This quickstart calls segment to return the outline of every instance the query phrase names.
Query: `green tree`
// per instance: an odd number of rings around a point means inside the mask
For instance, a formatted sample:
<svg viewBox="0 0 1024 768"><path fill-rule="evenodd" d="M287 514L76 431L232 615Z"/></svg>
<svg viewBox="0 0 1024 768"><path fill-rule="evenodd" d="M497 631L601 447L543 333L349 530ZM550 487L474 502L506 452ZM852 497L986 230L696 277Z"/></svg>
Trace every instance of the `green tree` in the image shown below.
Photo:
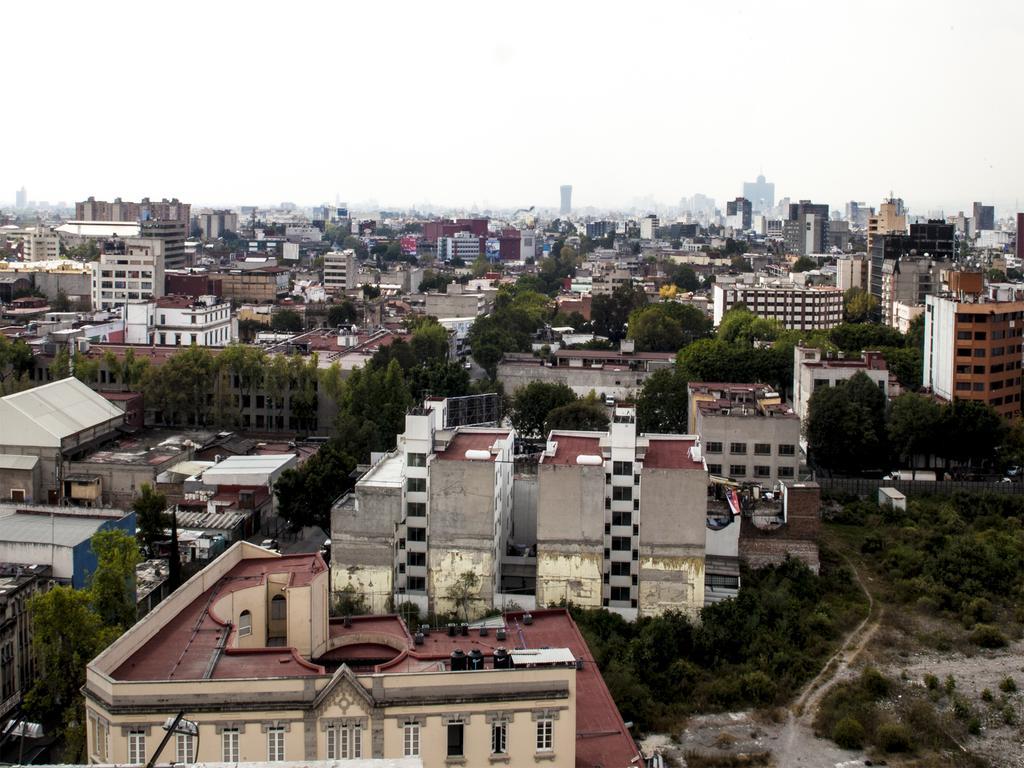
<svg viewBox="0 0 1024 768"><path fill-rule="evenodd" d="M614 343L625 337L627 323L631 312L647 304L647 297L641 285L625 284L614 289L611 295L601 295L593 297L591 307L591 322L594 333L608 338Z"/></svg>
<svg viewBox="0 0 1024 768"><path fill-rule="evenodd" d="M28 384L27 375L32 369L34 362L32 351L23 339L10 340L4 335L0 333L0 395L10 394Z"/></svg>
<svg viewBox="0 0 1024 768"><path fill-rule="evenodd" d="M66 292L61 288L59 288L55 297L50 303L51 310L55 312L67 312L71 311L71 303Z"/></svg>
<svg viewBox="0 0 1024 768"><path fill-rule="evenodd" d="M303 321L301 316L297 311L285 308L274 312L271 318L271 327L275 332L284 333L298 333L302 331L303 327Z"/></svg>
<svg viewBox="0 0 1024 768"><path fill-rule="evenodd" d="M694 269L687 265L678 265L671 268L667 273L672 283L682 290L691 292L699 290L701 286L699 279Z"/></svg>
<svg viewBox="0 0 1024 768"><path fill-rule="evenodd" d="M828 338L838 349L849 354L857 354L866 350L878 350L885 347L901 348L904 344L904 337L896 329L875 323L845 323L835 327L828 332Z"/></svg>
<svg viewBox="0 0 1024 768"><path fill-rule="evenodd" d="M879 303L877 298L862 288L854 287L847 290L844 294L844 315L846 323L864 323L875 317L878 311Z"/></svg>
<svg viewBox="0 0 1024 768"><path fill-rule="evenodd" d="M889 407L887 428L889 442L895 454L908 464L917 455L929 456L934 453L941 437L938 430L942 415L942 408L930 397L909 393L904 393L892 401Z"/></svg>
<svg viewBox="0 0 1024 768"><path fill-rule="evenodd" d="M991 461L994 457L997 447L1003 444L1008 434L1008 425L991 406L980 401L957 399L943 407L937 433L945 436L955 436L955 439L944 439L936 447L936 453L948 460L973 465L983 465Z"/></svg>
<svg viewBox="0 0 1024 768"><path fill-rule="evenodd" d="M885 395L863 372L858 372L848 381L835 387L821 387L815 390L809 401L807 422L805 428L811 460L820 467L836 472L853 473L881 466L887 456L886 435L884 423Z"/></svg>
<svg viewBox="0 0 1024 768"><path fill-rule="evenodd" d="M648 352L677 352L683 347L697 339L707 336L711 329L711 324L703 312L693 306L674 303L650 304L635 310L629 316L629 336L635 341L637 351Z"/></svg>
<svg viewBox="0 0 1024 768"><path fill-rule="evenodd" d="M155 490L151 484L143 483L138 494L132 504L132 508L136 515L136 530L144 546L151 552L155 543L166 538L166 530L169 526L168 504L166 495Z"/></svg>
<svg viewBox="0 0 1024 768"><path fill-rule="evenodd" d="M469 621L470 607L474 601L479 601L480 577L476 572L466 570L460 574L448 589L446 596L455 606L457 615L460 615L463 621Z"/></svg>
<svg viewBox="0 0 1024 768"><path fill-rule="evenodd" d="M688 393L687 382L677 370L664 368L656 371L645 381L636 398L637 418L637 430L641 433L686 434L688 424Z"/></svg>
<svg viewBox="0 0 1024 768"><path fill-rule="evenodd" d="M339 303L331 306L328 311L327 318L327 323L329 327L336 328L342 325L347 325L356 322L358 318L358 311L354 303L346 299Z"/></svg>
<svg viewBox="0 0 1024 768"><path fill-rule="evenodd" d="M446 293L447 286L452 280L451 275L446 273L438 272L431 270L425 270L419 286L419 293L425 293L435 291L437 292Z"/></svg>
<svg viewBox="0 0 1024 768"><path fill-rule="evenodd" d="M450 346L448 329L434 321L420 324L413 333L409 342L417 361L421 364L447 361L449 354Z"/></svg>
<svg viewBox="0 0 1024 768"><path fill-rule="evenodd" d="M49 366L49 372L54 380L61 380L70 377L71 373L70 366L70 357L66 348L62 347L55 355Z"/></svg>
<svg viewBox="0 0 1024 768"><path fill-rule="evenodd" d="M800 256L793 264L790 268L791 273L800 273L812 270L817 268L817 262L812 258L805 256Z"/></svg>
<svg viewBox="0 0 1024 768"><path fill-rule="evenodd" d="M98 565L92 576L90 587L93 608L106 626L125 629L134 624L137 618L137 609L135 595L135 569L141 558L136 538L121 530L114 529L96 532L91 539L91 547L97 558Z"/></svg>
<svg viewBox="0 0 1024 768"><path fill-rule="evenodd" d="M350 476L356 465L356 460L344 451L340 441L336 439L323 444L318 452L297 469L289 469L282 473L275 485L279 515L286 520L290 529L296 531L308 526L316 525L325 530L330 530L331 507L334 500L353 487L354 481Z"/></svg>
<svg viewBox="0 0 1024 768"><path fill-rule="evenodd" d="M602 405L585 399L580 399L568 404L555 408L548 413L544 426L545 435L552 430L604 431L608 428L609 418L608 410Z"/></svg>
<svg viewBox="0 0 1024 768"><path fill-rule="evenodd" d="M549 414L554 410L575 402L577 398L573 390L563 383L550 383L538 381L532 381L513 395L512 399L510 419L518 434L525 438L543 438L545 434L545 424Z"/></svg>
<svg viewBox="0 0 1024 768"><path fill-rule="evenodd" d="M100 364L99 360L90 357L76 350L71 357L74 377L86 384L93 384L98 380Z"/></svg>

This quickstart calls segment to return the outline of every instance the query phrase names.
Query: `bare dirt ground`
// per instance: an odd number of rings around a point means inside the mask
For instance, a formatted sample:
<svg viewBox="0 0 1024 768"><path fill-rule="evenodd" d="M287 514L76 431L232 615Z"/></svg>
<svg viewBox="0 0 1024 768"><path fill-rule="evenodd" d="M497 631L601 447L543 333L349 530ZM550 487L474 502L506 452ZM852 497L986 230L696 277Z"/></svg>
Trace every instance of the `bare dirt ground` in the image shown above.
<svg viewBox="0 0 1024 768"><path fill-rule="evenodd" d="M848 634L839 649L788 708L770 713L745 711L691 717L677 735L655 734L642 743L647 754L659 751L670 765L686 766L685 753L693 750L703 755L727 757L767 755L768 764L780 768L851 768L868 765L923 765L912 758L886 757L883 761L862 751L841 750L831 741L815 737L812 724L819 702L833 685L857 675L869 662L888 676L923 685L926 674L934 675L944 682L950 674L956 681L956 691L970 701L982 719L982 731L962 745L965 751L988 762L994 768L1024 768L1024 641L1012 642L1008 648L996 651L962 650L939 652L922 648L914 635L914 621L900 615L897 628L888 625L883 608L874 598L871 579L852 559L846 558L860 586L869 599L869 614ZM1000 707L985 704L980 697L986 688L1000 700L999 682L1008 676L1014 677L1021 691L1004 697L1016 711L1016 723L1007 726ZM932 756L926 764L930 766L954 765L953 756Z"/></svg>

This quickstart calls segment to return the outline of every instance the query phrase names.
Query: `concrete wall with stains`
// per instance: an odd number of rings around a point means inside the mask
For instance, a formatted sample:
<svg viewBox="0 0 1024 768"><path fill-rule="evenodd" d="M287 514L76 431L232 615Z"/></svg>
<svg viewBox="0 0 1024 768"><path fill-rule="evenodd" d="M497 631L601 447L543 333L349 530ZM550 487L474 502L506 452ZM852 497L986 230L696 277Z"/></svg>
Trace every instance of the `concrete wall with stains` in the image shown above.
<svg viewBox="0 0 1024 768"><path fill-rule="evenodd" d="M342 590L350 586L355 596L361 595L373 612L388 612L388 600L393 588L394 562L393 545L396 527L401 518L401 490L400 486L386 487L365 486L358 490L359 503L351 496L332 509L331 522L332 561L331 578L332 598L337 598Z"/></svg>
<svg viewBox="0 0 1024 768"><path fill-rule="evenodd" d="M537 605L555 604L564 599L580 605L598 607L602 604L605 511L604 506L605 471L602 466L540 464L538 472L537 549Z"/></svg>

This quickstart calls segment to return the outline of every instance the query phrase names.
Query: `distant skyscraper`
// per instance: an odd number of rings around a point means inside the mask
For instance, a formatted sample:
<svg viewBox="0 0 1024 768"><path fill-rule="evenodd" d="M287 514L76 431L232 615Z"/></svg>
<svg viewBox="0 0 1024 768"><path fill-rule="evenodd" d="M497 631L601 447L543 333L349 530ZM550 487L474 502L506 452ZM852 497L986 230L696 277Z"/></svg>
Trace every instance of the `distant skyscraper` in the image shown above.
<svg viewBox="0 0 1024 768"><path fill-rule="evenodd" d="M27 206L27 192L24 186L16 192L16 203L15 205L16 209L25 209Z"/></svg>
<svg viewBox="0 0 1024 768"><path fill-rule="evenodd" d="M1018 212L1016 215L1016 255L1018 259L1024 259L1024 213Z"/></svg>
<svg viewBox="0 0 1024 768"><path fill-rule="evenodd" d="M980 202L973 202L973 208L974 230L976 232L983 230L994 230L994 206L988 205L984 205Z"/></svg>
<svg viewBox="0 0 1024 768"><path fill-rule="evenodd" d="M572 185L562 185L560 188L561 203L560 208L560 215L567 215L571 213L572 208L572 204L571 200L572 196Z"/></svg>
<svg viewBox="0 0 1024 768"><path fill-rule="evenodd" d="M731 226L735 229L745 231L750 229L752 221L752 202L743 196L732 201L728 201L726 205L727 226Z"/></svg>
<svg viewBox="0 0 1024 768"><path fill-rule="evenodd" d="M763 213L768 211L774 207L775 195L775 184L767 182L764 175L758 175L756 182L744 182L743 187L743 197L751 203L753 213Z"/></svg>

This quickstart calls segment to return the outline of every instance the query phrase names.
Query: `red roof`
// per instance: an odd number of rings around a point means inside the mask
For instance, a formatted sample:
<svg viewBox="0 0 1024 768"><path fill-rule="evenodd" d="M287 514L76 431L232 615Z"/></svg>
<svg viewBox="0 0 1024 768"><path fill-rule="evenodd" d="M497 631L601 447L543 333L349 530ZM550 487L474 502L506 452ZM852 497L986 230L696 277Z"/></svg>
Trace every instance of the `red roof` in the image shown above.
<svg viewBox="0 0 1024 768"><path fill-rule="evenodd" d="M309 585L313 576L326 570L326 565L318 553L267 558L244 559L179 613L158 633L132 654L113 674L114 679L129 681L158 680L197 680L211 677L220 679L258 677L312 676L325 674L324 667L304 661L293 648L240 649L229 647L222 649L227 633L234 631L225 620L214 612L212 606L217 600L234 591L263 583L268 574L289 573L291 586Z"/></svg>
<svg viewBox="0 0 1024 768"><path fill-rule="evenodd" d="M510 432L506 431L480 432L457 432L444 450L436 452L436 458L442 460L466 460L466 452L472 450L489 451L496 441L507 439ZM494 461L495 457L493 453L488 461Z"/></svg>
<svg viewBox="0 0 1024 768"><path fill-rule="evenodd" d="M600 434L595 433L594 436L579 436L562 434L553 432L548 439L557 443L557 448L554 456L543 455L541 462L545 464L564 465L577 465L576 458L581 455L601 455Z"/></svg>
<svg viewBox="0 0 1024 768"><path fill-rule="evenodd" d="M672 438L668 439L662 439L651 437L646 452L643 465L645 469L690 469L703 470L703 464L691 458L689 451L694 444L694 440Z"/></svg>

